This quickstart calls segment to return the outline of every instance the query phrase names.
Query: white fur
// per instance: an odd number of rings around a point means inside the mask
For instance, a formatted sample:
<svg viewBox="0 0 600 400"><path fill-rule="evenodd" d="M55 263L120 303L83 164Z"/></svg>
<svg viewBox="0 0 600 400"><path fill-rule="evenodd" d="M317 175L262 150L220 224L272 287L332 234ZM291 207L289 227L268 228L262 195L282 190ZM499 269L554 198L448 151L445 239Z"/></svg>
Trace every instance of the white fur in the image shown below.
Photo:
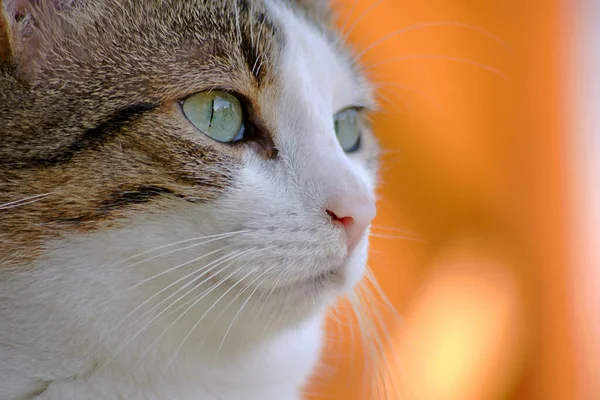
<svg viewBox="0 0 600 400"><path fill-rule="evenodd" d="M373 201L374 172L368 171L360 154L350 157L341 150L334 133L332 116L343 108L368 101L368 92L347 64L312 26L273 0L270 9L285 28L287 41L280 67L281 83L260 99L277 129L280 160L264 160L249 151L235 186L214 204L197 205L181 202L165 202L157 208L170 211L134 217L122 228L77 236L46 244L46 251L34 266L1 280L0 326L0 399L66 399L287 400L300 399L302 386L317 363L322 340L322 320L327 307L361 278L366 258L367 236L348 256L342 230L331 223L323 212L333 197L356 196ZM160 311L209 275L195 272L208 264L218 276L201 284L169 309L178 311L157 320ZM244 255L219 265L216 260L233 252L249 251ZM243 230L228 237L191 241L187 239ZM184 303L208 292L198 303ZM215 287L215 282L228 277L227 281ZM155 249L181 240L177 245Z"/></svg>

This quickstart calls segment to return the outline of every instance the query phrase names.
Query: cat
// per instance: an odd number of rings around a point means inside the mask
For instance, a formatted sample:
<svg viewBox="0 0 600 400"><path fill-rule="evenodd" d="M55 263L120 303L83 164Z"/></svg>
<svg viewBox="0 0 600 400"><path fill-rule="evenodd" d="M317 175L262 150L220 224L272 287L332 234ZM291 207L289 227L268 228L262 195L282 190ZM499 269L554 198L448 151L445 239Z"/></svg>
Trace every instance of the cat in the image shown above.
<svg viewBox="0 0 600 400"><path fill-rule="evenodd" d="M324 318L329 307L360 280L365 270L370 224L375 215L375 193L379 149L368 118L375 105L372 86L333 25L330 5L318 0L0 0L0 399L155 400L290 400L302 398L302 390L318 362L324 335Z"/></svg>

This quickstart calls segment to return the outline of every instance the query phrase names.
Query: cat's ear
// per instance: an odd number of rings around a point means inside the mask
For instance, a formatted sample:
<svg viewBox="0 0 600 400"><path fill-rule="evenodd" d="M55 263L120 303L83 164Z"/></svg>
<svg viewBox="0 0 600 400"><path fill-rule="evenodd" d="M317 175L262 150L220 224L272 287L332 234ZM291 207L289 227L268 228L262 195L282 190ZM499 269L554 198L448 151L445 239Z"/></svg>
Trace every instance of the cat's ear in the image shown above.
<svg viewBox="0 0 600 400"><path fill-rule="evenodd" d="M14 34L12 28L15 19L11 17L11 13L6 4L5 5L5 0L0 0L0 65L6 65L11 64L14 53Z"/></svg>
<svg viewBox="0 0 600 400"><path fill-rule="evenodd" d="M15 69L28 68L37 55L44 35L51 33L47 28L56 21L60 11L69 6L74 0L0 0L0 67Z"/></svg>

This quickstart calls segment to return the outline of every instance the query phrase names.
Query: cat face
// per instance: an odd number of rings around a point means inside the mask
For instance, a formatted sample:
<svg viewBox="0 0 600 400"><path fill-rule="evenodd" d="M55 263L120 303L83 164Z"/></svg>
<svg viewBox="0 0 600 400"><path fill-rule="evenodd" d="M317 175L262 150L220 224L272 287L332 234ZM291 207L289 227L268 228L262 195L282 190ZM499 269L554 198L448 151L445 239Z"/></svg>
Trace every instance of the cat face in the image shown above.
<svg viewBox="0 0 600 400"><path fill-rule="evenodd" d="M327 24L327 17L309 2L281 1L95 1L67 2L36 10L14 3L7 20L13 36L2 62L0 116L5 137L0 145L0 204L42 194L34 203L0 210L0 230L11 233L0 249L1 264L26 269L43 265L84 290L71 296L84 304L89 297L111 297L114 307L136 306L146 299L187 310L196 316L231 305L234 312L251 303L266 315L295 320L322 308L357 282L363 271L367 255L368 227L375 214L374 197L377 149L366 115L372 106L371 88Z"/></svg>

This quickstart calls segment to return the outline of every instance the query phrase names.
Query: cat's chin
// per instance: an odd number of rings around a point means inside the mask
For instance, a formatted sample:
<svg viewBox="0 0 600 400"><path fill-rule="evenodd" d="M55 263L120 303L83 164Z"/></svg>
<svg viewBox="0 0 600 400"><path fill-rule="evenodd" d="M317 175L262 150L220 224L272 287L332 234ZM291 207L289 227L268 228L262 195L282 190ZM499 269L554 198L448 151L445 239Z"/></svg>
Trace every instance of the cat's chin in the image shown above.
<svg viewBox="0 0 600 400"><path fill-rule="evenodd" d="M340 263L336 265L324 267L323 271L304 279L298 280L281 285L273 290L278 293L273 298L273 302L280 302L280 304L294 304L298 307L305 306L308 313L312 309L320 309L332 305L338 297L342 296L352 289L362 278L366 270L367 252L368 246L365 239L359 246Z"/></svg>
<svg viewBox="0 0 600 400"><path fill-rule="evenodd" d="M301 290L305 287L312 292L319 289L336 291L342 294L353 287L361 278L364 274L366 262L366 256L361 256L361 254L352 254L341 264L327 269L313 277L312 277L288 286L296 286Z"/></svg>
<svg viewBox="0 0 600 400"><path fill-rule="evenodd" d="M325 284L329 284L338 287L342 294L351 289L363 277L366 267L368 248L367 236L365 236L358 245L343 261L340 265L329 268L324 272L316 276L312 281Z"/></svg>

